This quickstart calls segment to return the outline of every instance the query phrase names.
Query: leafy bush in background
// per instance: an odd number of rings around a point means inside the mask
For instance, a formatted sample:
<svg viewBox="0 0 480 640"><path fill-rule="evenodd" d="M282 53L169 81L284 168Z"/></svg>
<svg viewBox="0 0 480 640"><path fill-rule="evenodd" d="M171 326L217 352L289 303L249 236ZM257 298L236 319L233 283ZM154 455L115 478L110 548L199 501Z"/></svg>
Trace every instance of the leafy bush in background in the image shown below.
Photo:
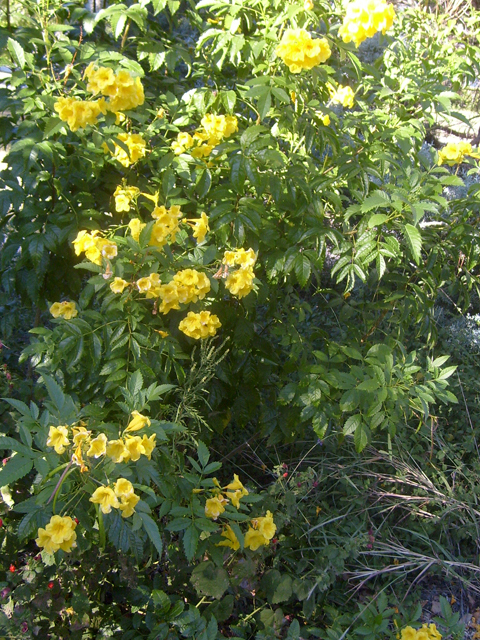
<svg viewBox="0 0 480 640"><path fill-rule="evenodd" d="M460 415L448 383L461 359L438 322L439 308L454 322L477 306L478 208L476 182L466 189L462 175L477 176L477 153L470 145L437 150L424 142L446 122L472 127L461 106L479 67L475 10L450 22L418 7L394 14L380 2L378 26L365 34L344 20L346 8L326 2L200 2L196 6L172 0L110 5L93 14L80 3L10 4L2 32L4 75L0 93L5 154L1 178L1 330L4 342L17 341L20 315L30 308L31 342L24 344L19 366L29 367L22 388L7 379L2 447L9 458L0 473L0 485L5 485L5 552L21 554L11 573L4 585L4 622L12 632L62 635L70 624L75 637L203 637L231 636L300 637L299 619L314 637L340 637L357 619L334 620L345 602L342 579L376 578L385 572L372 543L383 509L357 507L375 495L391 503L383 556L408 557L407 538L399 552L396 513L408 494L376 495L369 483L366 458L357 456L370 445L381 451L372 477L414 486L443 548L441 566L451 570L450 540L442 536L451 511L469 513L457 538L475 552L475 517L467 477L456 485L447 478L463 456L454 445L445 445L446 424ZM221 482L208 477L222 468L208 453L243 466L241 457L262 436L270 447L292 444L284 459L253 460L248 495L228 499L225 516L218 505L233 473L224 463ZM131 483L139 500L128 518L93 505L90 499L98 485L111 489L122 479ZM55 514L68 517L69 541L75 529L77 549L39 556L34 540ZM449 486L449 502L411 469L406 451L412 452ZM103 449L96 458L80 445L86 429L91 443L137 447L117 463ZM100 584L90 584L88 556L98 549L106 570ZM391 615L379 600L372 635L386 632ZM423 547L413 565L419 573L430 563L432 549L419 534ZM140 436L128 436L132 416L149 416ZM58 613L45 616L42 610L50 592L60 598ZM272 513L278 533L260 538ZM329 477L338 482L339 490L318 486ZM215 519L205 508L210 498L220 511ZM124 576L133 571L130 596L125 593ZM468 557L458 559L460 577L468 570ZM358 481L339 470L346 459ZM371 562L364 575L357 570L365 555ZM125 507L129 494L108 497ZM412 527L418 528L421 517L411 512Z"/></svg>

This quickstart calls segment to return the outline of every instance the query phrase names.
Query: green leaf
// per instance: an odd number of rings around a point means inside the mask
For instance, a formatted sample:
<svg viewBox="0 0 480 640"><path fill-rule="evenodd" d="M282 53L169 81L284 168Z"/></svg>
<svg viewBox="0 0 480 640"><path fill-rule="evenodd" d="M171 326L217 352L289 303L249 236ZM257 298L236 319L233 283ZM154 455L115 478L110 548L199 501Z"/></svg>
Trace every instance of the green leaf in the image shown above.
<svg viewBox="0 0 480 640"><path fill-rule="evenodd" d="M343 429L343 433L345 436L353 434L362 423L362 418L361 414L356 414L348 418L344 425Z"/></svg>
<svg viewBox="0 0 480 640"><path fill-rule="evenodd" d="M22 70L25 66L25 54L24 50L20 44L16 41L11 38L8 38L7 45L8 50L14 60Z"/></svg>
<svg viewBox="0 0 480 640"><path fill-rule="evenodd" d="M368 228L370 229L376 226L380 226L381 225L388 220L388 216L384 214L373 214L369 219L368 224Z"/></svg>
<svg viewBox="0 0 480 640"><path fill-rule="evenodd" d="M193 561L197 549L199 538L199 533L195 526L193 522L189 526L185 531L183 537L183 545L186 557L189 562Z"/></svg>
<svg viewBox="0 0 480 640"><path fill-rule="evenodd" d="M65 397L61 388L55 380L49 376L43 374L42 377L46 387L49 395L53 403L58 410L61 411L65 403Z"/></svg>
<svg viewBox="0 0 480 640"><path fill-rule="evenodd" d="M356 450L359 454L363 450L368 443L369 438L368 431L367 427L362 423L356 430L354 434L354 441Z"/></svg>
<svg viewBox="0 0 480 640"><path fill-rule="evenodd" d="M208 463L210 455L208 449L205 444L201 441L198 441L197 449L197 453L198 459L202 467L206 467Z"/></svg>
<svg viewBox="0 0 480 640"><path fill-rule="evenodd" d="M0 487L8 485L23 477L29 473L33 466L33 462L31 458L25 458L20 455L14 455L0 470Z"/></svg>
<svg viewBox="0 0 480 640"><path fill-rule="evenodd" d="M360 208L363 213L367 212L378 207L391 207L391 202L389 196L384 192L380 190L376 190L370 195L361 203Z"/></svg>
<svg viewBox="0 0 480 640"><path fill-rule="evenodd" d="M299 283L303 287L305 287L310 277L311 273L311 263L307 256L301 254L297 255L294 261L294 268L295 274Z"/></svg>
<svg viewBox="0 0 480 640"><path fill-rule="evenodd" d="M212 597L220 599L229 586L229 581L227 572L221 567L216 567L213 562L209 561L201 563L194 568L190 580L199 595Z"/></svg>
<svg viewBox="0 0 480 640"><path fill-rule="evenodd" d="M139 512L138 514L143 521L143 525L148 536L155 547L160 557L162 556L163 549L163 545L159 530L157 525L153 519L147 514L143 512Z"/></svg>
<svg viewBox="0 0 480 640"><path fill-rule="evenodd" d="M141 372L138 370L133 373L128 382L128 389L132 395L132 396L136 396L143 387L143 377Z"/></svg>
<svg viewBox="0 0 480 640"><path fill-rule="evenodd" d="M421 258L422 240L421 235L417 228L407 223L404 226L405 234L405 238L407 242L407 245L417 265L420 263Z"/></svg>

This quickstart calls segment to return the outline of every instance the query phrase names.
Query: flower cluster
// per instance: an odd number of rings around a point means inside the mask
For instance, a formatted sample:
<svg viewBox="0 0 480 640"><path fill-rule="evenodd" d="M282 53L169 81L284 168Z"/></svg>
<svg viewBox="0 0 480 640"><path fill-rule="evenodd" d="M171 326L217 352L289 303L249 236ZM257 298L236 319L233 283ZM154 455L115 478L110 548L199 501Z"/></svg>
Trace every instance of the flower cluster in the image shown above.
<svg viewBox="0 0 480 640"><path fill-rule="evenodd" d="M382 31L383 35L391 27L395 18L395 12L392 4L387 4L386 0L353 0L347 7L343 23L339 30L339 35L345 43L353 41L357 47L366 39L374 36L377 32Z"/></svg>
<svg viewBox="0 0 480 640"><path fill-rule="evenodd" d="M269 542L273 537L276 531L276 526L273 520L273 514L268 510L265 517L258 517L252 520L251 525L245 535L244 547L251 549L253 551L257 550L260 546L268 546Z"/></svg>
<svg viewBox="0 0 480 640"><path fill-rule="evenodd" d="M60 549L66 552L70 552L75 545L76 535L75 531L76 523L72 518L68 516L62 517L58 515L51 516L50 522L43 528L39 528L36 542L39 547L43 548L45 552L52 554Z"/></svg>
<svg viewBox="0 0 480 640"><path fill-rule="evenodd" d="M167 314L171 309L180 309L180 304L185 304L194 303L205 298L211 287L209 278L205 274L192 269L186 269L176 273L173 277L172 281L159 287L158 292L161 302L159 309L163 314Z"/></svg>
<svg viewBox="0 0 480 640"><path fill-rule="evenodd" d="M69 302L66 301L62 302L56 302L52 304L49 310L53 317L56 318L63 316L65 320L70 320L78 315L75 302Z"/></svg>
<svg viewBox="0 0 480 640"><path fill-rule="evenodd" d="M215 146L219 145L223 139L229 137L238 130L238 122L236 116L226 116L222 115L206 114L201 121L201 127L192 135L186 132L178 133L177 140L173 142L171 146L175 154L179 155L191 149L190 153L195 158L202 158L209 155Z"/></svg>
<svg viewBox="0 0 480 640"><path fill-rule="evenodd" d="M107 111L107 105L103 98L97 101L84 101L69 97L61 97L54 103L54 108L62 121L66 122L72 131L76 131L80 128L84 128L88 125L92 125L96 124L98 116L101 114L105 115Z"/></svg>
<svg viewBox="0 0 480 640"><path fill-rule="evenodd" d="M462 142L454 143L456 142L450 142L438 152L438 165L447 164L451 166L462 163L464 160L465 156L470 156L476 158L480 158L479 154L474 152L470 143Z"/></svg>
<svg viewBox="0 0 480 640"><path fill-rule="evenodd" d="M202 311L198 313L189 312L186 318L183 319L179 324L179 328L186 336L196 339L203 339L209 337L213 337L216 333L217 329L221 326L219 319L215 314L212 314L208 311Z"/></svg>
<svg viewBox="0 0 480 640"><path fill-rule="evenodd" d="M225 510L224 505L231 501L234 506L239 510L241 498L248 495L248 491L239 479L238 475L234 473L234 478L232 482L222 488L215 477L213 481L216 488L213 490L214 496L206 500L205 509L205 513L206 517L216 520ZM222 493L223 490L225 492L226 498Z"/></svg>
<svg viewBox="0 0 480 640"><path fill-rule="evenodd" d="M233 251L226 251L224 255L223 263L227 268L226 274L228 274L228 268L238 266L238 269L226 276L225 286L235 297L242 298L249 294L253 289L254 272L253 267L256 261L256 256L253 249L245 250L243 248Z"/></svg>
<svg viewBox="0 0 480 640"><path fill-rule="evenodd" d="M327 60L331 55L331 51L328 42L325 38L313 39L309 33L303 29L287 29L284 34L276 50L276 55L281 58L288 67L292 73L299 73L303 70L308 70Z"/></svg>
<svg viewBox="0 0 480 640"><path fill-rule="evenodd" d="M103 258L111 259L117 256L117 244L98 235L101 233L97 230L90 232L81 229L73 242L75 253L77 256L84 252L86 258L101 267Z"/></svg>
<svg viewBox="0 0 480 640"><path fill-rule="evenodd" d="M173 205L168 209L164 206L156 206L152 212L151 216L155 221L151 233L149 244L150 245L161 249L168 242L175 242L176 236L179 230L179 225L182 214L180 207L177 205ZM140 234L145 225L139 218L134 218L129 223L129 227L133 238L138 242L140 237Z"/></svg>
<svg viewBox="0 0 480 640"><path fill-rule="evenodd" d="M129 166L145 156L146 152L146 144L142 136L138 134L121 133L117 135L118 140L128 149L128 153L124 148L118 145L114 138L112 141L114 147L113 153L105 142L103 147L106 152L110 152L116 160L121 163L124 167L128 168Z"/></svg>
<svg viewBox="0 0 480 640"><path fill-rule="evenodd" d="M327 83L326 85L330 95L330 101L334 104L340 104L344 107L349 108L353 108L354 104L354 97L355 95L351 87L347 86L339 85L335 89L331 83Z"/></svg>
<svg viewBox="0 0 480 640"><path fill-rule="evenodd" d="M124 478L119 478L114 484L113 489L108 486L101 486L97 488L90 498L90 501L95 504L99 504L102 513L106 514L111 512L112 508L120 509L124 518L130 517L135 511L135 507L141 498L134 493L134 488L131 482Z"/></svg>
<svg viewBox="0 0 480 640"><path fill-rule="evenodd" d="M405 627L401 632L401 640L441 640L442 636L437 629L435 623L429 624L423 624L421 628L417 630L410 626Z"/></svg>
<svg viewBox="0 0 480 640"><path fill-rule="evenodd" d="M126 186L122 187L118 185L113 195L115 199L115 208L117 212L129 212L131 207L131 202L137 198L140 194L140 190L136 187L132 186Z"/></svg>
<svg viewBox="0 0 480 640"><path fill-rule="evenodd" d="M83 426L71 428L72 434L73 451L71 461L79 466L82 472L88 469L83 456L97 458L106 455L117 462L137 461L143 454L150 460L152 451L155 447L155 435L132 436L127 435L124 440L120 439L108 441L106 435L102 433L92 439L91 432ZM46 445L54 448L57 454L63 454L70 441L68 427L64 426L50 426ZM126 434L137 431L151 424L150 419L137 411L133 411L131 419L125 430Z"/></svg>
<svg viewBox="0 0 480 640"><path fill-rule="evenodd" d="M101 94L108 97L107 109L115 113L132 109L144 103L144 92L142 84L139 77L133 78L127 70L120 70L115 74L112 69L104 67L95 68L94 63L90 63L85 71L85 77L88 79L87 90L94 94Z"/></svg>

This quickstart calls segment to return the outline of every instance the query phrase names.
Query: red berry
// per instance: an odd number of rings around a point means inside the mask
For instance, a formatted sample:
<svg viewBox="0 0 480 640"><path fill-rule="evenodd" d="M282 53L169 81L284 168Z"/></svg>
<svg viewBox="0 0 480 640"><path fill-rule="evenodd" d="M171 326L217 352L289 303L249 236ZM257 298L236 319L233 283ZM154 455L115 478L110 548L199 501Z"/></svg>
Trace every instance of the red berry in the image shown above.
<svg viewBox="0 0 480 640"><path fill-rule="evenodd" d="M0 517L0 528L3 527L3 521Z"/></svg>
<svg viewBox="0 0 480 640"><path fill-rule="evenodd" d="M283 478L287 478L288 476L288 472L286 472L283 474Z"/></svg>
<svg viewBox="0 0 480 640"><path fill-rule="evenodd" d="M77 525L79 524L79 522L78 518L75 517L74 520Z"/></svg>
<svg viewBox="0 0 480 640"><path fill-rule="evenodd" d="M11 564L9 568L9 570L12 574L13 573L16 571L16 568L14 564Z"/></svg>
<svg viewBox="0 0 480 640"><path fill-rule="evenodd" d="M48 586L48 589L53 589L54 585L54 582L52 581L50 581L47 586Z"/></svg>

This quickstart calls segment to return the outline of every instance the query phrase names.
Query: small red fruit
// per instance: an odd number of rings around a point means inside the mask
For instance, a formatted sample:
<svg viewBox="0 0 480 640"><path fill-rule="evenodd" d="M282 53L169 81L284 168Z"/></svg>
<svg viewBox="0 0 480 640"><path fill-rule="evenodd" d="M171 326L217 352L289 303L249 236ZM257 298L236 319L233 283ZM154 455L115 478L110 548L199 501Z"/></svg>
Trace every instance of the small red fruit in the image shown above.
<svg viewBox="0 0 480 640"><path fill-rule="evenodd" d="M283 474L283 478L287 478L288 476L288 472L286 472Z"/></svg>
<svg viewBox="0 0 480 640"><path fill-rule="evenodd" d="M53 589L54 585L54 582L52 581L50 581L47 586L48 586L48 589Z"/></svg>
<svg viewBox="0 0 480 640"><path fill-rule="evenodd" d="M0 517L0 528L3 527L3 521Z"/></svg>
<svg viewBox="0 0 480 640"><path fill-rule="evenodd" d="M78 518L75 517L74 520L77 525L79 524L79 522Z"/></svg>
<svg viewBox="0 0 480 640"><path fill-rule="evenodd" d="M14 564L11 564L9 568L9 570L12 574L13 573L16 571L16 568Z"/></svg>

